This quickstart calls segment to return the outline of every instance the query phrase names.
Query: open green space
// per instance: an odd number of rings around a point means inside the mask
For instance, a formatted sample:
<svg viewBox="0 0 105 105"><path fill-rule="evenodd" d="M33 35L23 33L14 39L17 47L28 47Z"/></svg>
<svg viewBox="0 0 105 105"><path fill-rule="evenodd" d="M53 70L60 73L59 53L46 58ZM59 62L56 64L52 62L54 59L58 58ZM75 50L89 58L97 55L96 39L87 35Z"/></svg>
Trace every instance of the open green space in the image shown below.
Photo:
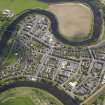
<svg viewBox="0 0 105 105"><path fill-rule="evenodd" d="M3 9L8 9L12 11L15 15L27 9L38 8L44 8L45 9L49 6L45 3L43 3L37 0L0 0L0 11L5 10ZM0 61L3 61L2 64L11 64L16 62L16 59L14 55L12 56L11 52L10 54L11 51L10 50L12 49L8 48L10 49L5 48L10 51L6 51L3 53L6 53L2 55L2 58L0 55ZM6 19L6 17L3 17L4 18L0 18L1 19L0 22L0 27L6 27L6 24L7 26L9 21L10 20ZM0 36L2 36L2 33L0 33ZM1 17L3 16L0 16Z"/></svg>
<svg viewBox="0 0 105 105"><path fill-rule="evenodd" d="M9 9L10 10L15 14L19 13L24 10L26 9L35 8L46 8L49 6L45 3L43 3L37 0L0 0L0 10Z"/></svg>
<svg viewBox="0 0 105 105"><path fill-rule="evenodd" d="M29 97L18 97L11 99L3 103L3 105L34 105ZM2 105L2 104L1 103L1 105Z"/></svg>
<svg viewBox="0 0 105 105"><path fill-rule="evenodd" d="M63 105L58 99L49 93L45 91L40 89L34 88L20 87L22 88L19 88L11 89L0 94L0 105Z"/></svg>
<svg viewBox="0 0 105 105"><path fill-rule="evenodd" d="M99 97L95 100L96 101L92 103L95 105L104 105L105 101L105 92L102 96L101 94L100 97ZM88 104L86 105L90 105L92 104Z"/></svg>
<svg viewBox="0 0 105 105"><path fill-rule="evenodd" d="M99 97L94 103L96 105L103 105L105 102L105 93Z"/></svg>
<svg viewBox="0 0 105 105"><path fill-rule="evenodd" d="M14 43L13 44L13 40L10 39L7 44L7 47L5 48L0 56L0 65L11 65L15 63L16 63L16 62L18 58L18 55L17 57L13 51L12 52L12 47Z"/></svg>

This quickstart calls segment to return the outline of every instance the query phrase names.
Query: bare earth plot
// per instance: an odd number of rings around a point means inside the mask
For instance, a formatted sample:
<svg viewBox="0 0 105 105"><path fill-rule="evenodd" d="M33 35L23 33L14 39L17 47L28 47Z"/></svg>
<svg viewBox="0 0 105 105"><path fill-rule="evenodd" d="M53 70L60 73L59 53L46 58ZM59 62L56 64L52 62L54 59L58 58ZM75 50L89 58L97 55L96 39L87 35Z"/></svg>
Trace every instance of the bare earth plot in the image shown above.
<svg viewBox="0 0 105 105"><path fill-rule="evenodd" d="M89 7L79 3L64 3L62 4L50 4L49 6L49 10L55 14L59 23L59 31L63 34L65 38L72 39L79 39L86 38L88 37L90 32L92 31L93 19L93 14L90 8L87 8Z"/></svg>

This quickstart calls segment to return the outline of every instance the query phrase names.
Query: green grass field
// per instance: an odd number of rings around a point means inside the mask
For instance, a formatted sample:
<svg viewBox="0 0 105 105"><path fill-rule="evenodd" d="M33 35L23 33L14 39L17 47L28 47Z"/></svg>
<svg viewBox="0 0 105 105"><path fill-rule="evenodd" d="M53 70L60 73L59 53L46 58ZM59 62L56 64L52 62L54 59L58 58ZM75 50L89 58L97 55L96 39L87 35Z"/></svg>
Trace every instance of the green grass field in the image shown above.
<svg viewBox="0 0 105 105"><path fill-rule="evenodd" d="M37 0L0 0L0 10L6 9L10 9L14 14L16 14L26 9L33 8L45 8L45 9L49 6L45 3L40 2Z"/></svg>
<svg viewBox="0 0 105 105"><path fill-rule="evenodd" d="M34 105L32 101L29 97L18 97L11 99L7 101L0 105Z"/></svg>
<svg viewBox="0 0 105 105"><path fill-rule="evenodd" d="M21 88L10 89L10 90L5 92L1 94L0 95L0 105L63 105L57 98L53 96L49 93L43 90L42 90L35 88L28 88L24 87L26 88L21 87Z"/></svg>
<svg viewBox="0 0 105 105"><path fill-rule="evenodd" d="M41 8L45 9L48 8L48 4L40 2L41 1L35 0L0 0L0 11L5 10L3 9L8 9L12 11L15 15L27 9L36 8ZM4 57L1 58L0 56L1 61L3 61L5 62L2 62L4 65L4 63L9 64L15 63L15 59L16 60L14 56L11 57L11 54L10 56L10 58L8 54L6 54L4 60L6 58L7 61L5 61L2 59ZM5 25L7 22L6 18L3 22L1 19L0 24L0 26L3 27L5 27ZM0 32L0 36L3 36L1 34ZM8 52L10 52L9 50ZM1 63L0 61L0 65Z"/></svg>

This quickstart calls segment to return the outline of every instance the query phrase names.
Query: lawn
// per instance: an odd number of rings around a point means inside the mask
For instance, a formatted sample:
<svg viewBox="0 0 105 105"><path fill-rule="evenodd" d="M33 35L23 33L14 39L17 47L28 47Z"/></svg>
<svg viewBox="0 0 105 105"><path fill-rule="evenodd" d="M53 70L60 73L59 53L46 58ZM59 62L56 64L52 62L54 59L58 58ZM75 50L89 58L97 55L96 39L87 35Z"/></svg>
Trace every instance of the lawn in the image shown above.
<svg viewBox="0 0 105 105"><path fill-rule="evenodd" d="M0 105L34 105L32 101L29 97L16 97L14 98L13 98L1 104Z"/></svg>
<svg viewBox="0 0 105 105"><path fill-rule="evenodd" d="M44 8L45 9L49 6L45 3L43 3L37 0L0 0L0 10L6 9L10 9L14 14L16 14L26 9L33 8Z"/></svg>
<svg viewBox="0 0 105 105"><path fill-rule="evenodd" d="M5 91L5 92L0 94L0 105L63 105L58 99L49 93L43 90L36 88L21 87L21 88L10 89L9 91Z"/></svg>

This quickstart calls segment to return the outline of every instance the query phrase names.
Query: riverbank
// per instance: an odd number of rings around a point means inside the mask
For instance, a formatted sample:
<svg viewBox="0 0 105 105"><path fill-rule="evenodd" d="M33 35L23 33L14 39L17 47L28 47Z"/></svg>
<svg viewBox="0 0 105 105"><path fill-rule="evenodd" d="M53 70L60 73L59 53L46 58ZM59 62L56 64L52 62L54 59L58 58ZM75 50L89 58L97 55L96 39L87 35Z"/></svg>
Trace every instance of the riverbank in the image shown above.
<svg viewBox="0 0 105 105"><path fill-rule="evenodd" d="M52 86L50 83L44 82L40 82L26 81L16 81L18 82L11 83L7 85L3 86L0 88L0 92L5 92L5 91L13 88L22 87L33 87L41 89L45 91L46 91L54 96L58 99L65 105L78 105L78 103L63 91L58 89L56 86Z"/></svg>

